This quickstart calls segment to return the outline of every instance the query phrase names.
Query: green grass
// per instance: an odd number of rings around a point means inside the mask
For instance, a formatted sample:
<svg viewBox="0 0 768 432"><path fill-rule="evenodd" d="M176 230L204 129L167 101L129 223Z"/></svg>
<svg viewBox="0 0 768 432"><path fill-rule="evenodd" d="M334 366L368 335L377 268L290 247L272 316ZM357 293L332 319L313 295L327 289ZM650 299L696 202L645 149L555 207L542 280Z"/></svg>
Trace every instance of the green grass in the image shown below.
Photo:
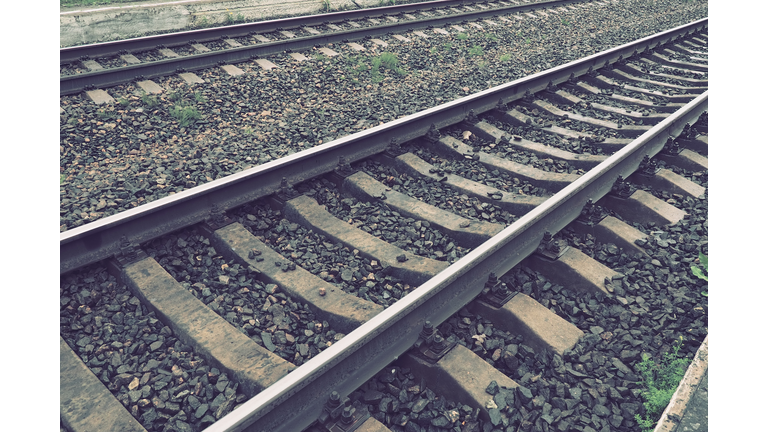
<svg viewBox="0 0 768 432"><path fill-rule="evenodd" d="M141 97L141 100L146 106L151 108L157 106L159 103L157 96L145 94Z"/></svg>
<svg viewBox="0 0 768 432"><path fill-rule="evenodd" d="M643 354L643 359L636 367L641 376L643 388L641 395L644 400L643 405L645 409L644 417L636 413L635 418L641 428L642 432L652 432L662 413L669 403L690 362L686 359L677 356L683 341L682 336L673 346L671 352L665 353L659 361L655 361L649 356Z"/></svg>
<svg viewBox="0 0 768 432"><path fill-rule="evenodd" d="M457 35L456 33L456 38L460 40L466 40L470 37L465 33L458 33Z"/></svg>
<svg viewBox="0 0 768 432"><path fill-rule="evenodd" d="M480 56L484 55L484 51L483 48L478 45L475 45L468 50L469 54L475 56Z"/></svg>
<svg viewBox="0 0 768 432"><path fill-rule="evenodd" d="M172 101L177 102L177 101L181 100L183 95L178 91L173 91L168 93L168 98Z"/></svg>
<svg viewBox="0 0 768 432"><path fill-rule="evenodd" d="M398 75L403 76L407 73L399 65L399 60L395 54L388 52L384 52L378 57L373 58L371 64L371 82L376 83L383 81L382 69L387 70L387 69L392 71Z"/></svg>
<svg viewBox="0 0 768 432"><path fill-rule="evenodd" d="M506 62L511 60L511 54L505 54L501 56L500 59L501 62Z"/></svg>
<svg viewBox="0 0 768 432"><path fill-rule="evenodd" d="M195 101L199 103L206 102L207 100L208 99L199 92L194 92L193 97Z"/></svg>
<svg viewBox="0 0 768 432"><path fill-rule="evenodd" d="M201 114L197 110L195 107L178 104L173 107L170 112L170 115L178 120L180 126L184 127L188 126L193 123L197 120L201 118Z"/></svg>

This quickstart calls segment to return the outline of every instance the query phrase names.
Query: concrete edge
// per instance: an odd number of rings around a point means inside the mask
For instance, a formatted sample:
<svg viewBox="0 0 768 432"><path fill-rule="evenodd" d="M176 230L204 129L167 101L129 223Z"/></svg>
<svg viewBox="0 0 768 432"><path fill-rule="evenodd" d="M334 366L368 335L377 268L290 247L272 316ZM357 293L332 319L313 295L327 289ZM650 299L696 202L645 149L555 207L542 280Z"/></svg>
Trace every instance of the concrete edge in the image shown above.
<svg viewBox="0 0 768 432"><path fill-rule="evenodd" d="M708 369L708 334L697 351L684 376L663 413L653 432L674 432L677 428L683 416L697 389Z"/></svg>

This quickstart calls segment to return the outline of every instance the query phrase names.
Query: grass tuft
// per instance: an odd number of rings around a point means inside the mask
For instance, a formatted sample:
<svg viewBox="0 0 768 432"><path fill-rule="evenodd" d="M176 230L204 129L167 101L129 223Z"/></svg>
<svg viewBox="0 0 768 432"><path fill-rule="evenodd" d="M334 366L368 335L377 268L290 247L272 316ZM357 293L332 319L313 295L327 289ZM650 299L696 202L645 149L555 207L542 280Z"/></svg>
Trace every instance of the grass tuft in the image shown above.
<svg viewBox="0 0 768 432"><path fill-rule="evenodd" d="M636 413L635 418L643 432L652 432L683 377L690 361L678 356L683 341L682 336L673 346L671 352L665 353L659 361L654 361L649 355L643 355L643 360L635 367L641 376L643 388L641 395L644 400L643 405L646 411L643 417Z"/></svg>
<svg viewBox="0 0 768 432"><path fill-rule="evenodd" d="M399 65L399 60L395 54L388 52L384 52L378 57L372 58L371 71L371 81L375 83L381 82L383 80L383 76L380 70L382 68L391 70L401 76L406 75L406 73Z"/></svg>
<svg viewBox="0 0 768 432"><path fill-rule="evenodd" d="M200 114L195 107L181 104L177 104L170 110L170 115L178 120L180 126L184 127L188 126L193 123L197 120L201 118L201 114Z"/></svg>

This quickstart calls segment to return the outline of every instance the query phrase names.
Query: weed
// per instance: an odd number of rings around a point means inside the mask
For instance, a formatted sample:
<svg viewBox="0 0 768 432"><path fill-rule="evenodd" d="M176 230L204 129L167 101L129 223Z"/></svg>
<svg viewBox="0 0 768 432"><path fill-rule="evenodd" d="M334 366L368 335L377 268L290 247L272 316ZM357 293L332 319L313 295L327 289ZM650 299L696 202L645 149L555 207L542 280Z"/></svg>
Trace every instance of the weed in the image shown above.
<svg viewBox="0 0 768 432"><path fill-rule="evenodd" d="M561 24L566 25L566 26L570 24L569 23L568 20L564 19L562 19Z"/></svg>
<svg viewBox="0 0 768 432"><path fill-rule="evenodd" d="M691 266L691 270L694 275L700 279L702 279L708 282L708 256L703 254L704 253L699 252L699 256L698 259L703 268L703 270L697 266L692 264ZM708 296L708 292L701 291L703 296Z"/></svg>
<svg viewBox="0 0 768 432"><path fill-rule="evenodd" d="M431 53L429 54L435 54L437 51L437 47L432 47L429 52Z"/></svg>
<svg viewBox="0 0 768 432"><path fill-rule="evenodd" d="M478 45L476 45L472 47L468 51L470 55L479 56L485 55L484 54L483 48Z"/></svg>
<svg viewBox="0 0 768 432"><path fill-rule="evenodd" d="M64 174L60 174L60 185L63 184L66 178L66 175Z"/></svg>
<svg viewBox="0 0 768 432"><path fill-rule="evenodd" d="M498 37L495 35L491 33L486 33L485 36L485 38L495 42L498 41Z"/></svg>
<svg viewBox="0 0 768 432"><path fill-rule="evenodd" d="M200 92L194 92L193 96L195 101L199 103L204 102L208 101L207 100Z"/></svg>
<svg viewBox="0 0 768 432"><path fill-rule="evenodd" d="M680 335L680 339L673 344L671 352L665 353L660 361L656 362L649 356L644 354L641 362L636 367L642 378L643 389L641 395L645 401L643 405L645 409L645 417L635 414L635 418L643 432L649 432L653 430L657 421L668 404L678 385L684 376L689 360L677 356L682 344L683 339Z"/></svg>
<svg viewBox="0 0 768 432"><path fill-rule="evenodd" d="M383 52L380 57L382 61L382 65L388 69L392 70L401 75L406 73L398 66L399 62L395 54L387 52Z"/></svg>
<svg viewBox="0 0 768 432"><path fill-rule="evenodd" d="M379 71L382 62L380 57L379 57L372 59L371 74L371 80L373 83L377 83L383 81L383 77Z"/></svg>
<svg viewBox="0 0 768 432"><path fill-rule="evenodd" d="M526 38L525 42L526 44L530 44L531 43L530 38Z"/></svg>
<svg viewBox="0 0 768 432"><path fill-rule="evenodd" d="M247 135L251 135L253 133L253 129L249 126L244 129L244 133Z"/></svg>
<svg viewBox="0 0 768 432"><path fill-rule="evenodd" d="M332 11L330 0L321 0L321 7L320 11L324 13L327 13Z"/></svg>
<svg viewBox="0 0 768 432"><path fill-rule="evenodd" d="M505 54L501 56L500 59L501 62L506 62L511 60L511 54Z"/></svg>
<svg viewBox="0 0 768 432"><path fill-rule="evenodd" d="M147 94L144 94L141 98L142 101L145 105L149 107L153 107L158 106L159 102L156 96L151 95Z"/></svg>
<svg viewBox="0 0 768 432"><path fill-rule="evenodd" d="M111 119L115 117L115 113L104 110L98 110L97 113L98 117L103 120L107 120Z"/></svg>
<svg viewBox="0 0 768 432"><path fill-rule="evenodd" d="M456 38L460 40L467 40L469 36L465 33L461 32L463 33L460 33L456 34Z"/></svg>
<svg viewBox="0 0 768 432"><path fill-rule="evenodd" d="M118 103L122 106L126 106L130 104L130 101L126 98L123 97L118 99Z"/></svg>
<svg viewBox="0 0 768 432"><path fill-rule="evenodd" d="M452 43L448 42L449 43L444 43L443 46L445 50L449 50L453 47Z"/></svg>
<svg viewBox="0 0 768 432"><path fill-rule="evenodd" d="M188 126L202 117L195 107L190 106L186 106L182 104L177 104L170 110L170 115L178 120L180 126L184 127Z"/></svg>
<svg viewBox="0 0 768 432"><path fill-rule="evenodd" d="M482 70L483 69L485 69L488 65L488 63L484 61L479 63L478 64L478 68Z"/></svg>
<svg viewBox="0 0 768 432"><path fill-rule="evenodd" d="M383 68L391 70L401 76L405 75L406 73L399 65L399 61L394 53L384 52L378 57L372 59L371 70L371 78L372 82L377 83L383 81L383 76L381 75L380 68Z"/></svg>
<svg viewBox="0 0 768 432"><path fill-rule="evenodd" d="M168 93L168 97L171 101L176 102L180 100L181 100L182 96L180 92L176 91Z"/></svg>
<svg viewBox="0 0 768 432"><path fill-rule="evenodd" d="M206 16L203 16L200 20L195 22L195 26L198 28L205 28L211 26L211 23L210 25Z"/></svg>

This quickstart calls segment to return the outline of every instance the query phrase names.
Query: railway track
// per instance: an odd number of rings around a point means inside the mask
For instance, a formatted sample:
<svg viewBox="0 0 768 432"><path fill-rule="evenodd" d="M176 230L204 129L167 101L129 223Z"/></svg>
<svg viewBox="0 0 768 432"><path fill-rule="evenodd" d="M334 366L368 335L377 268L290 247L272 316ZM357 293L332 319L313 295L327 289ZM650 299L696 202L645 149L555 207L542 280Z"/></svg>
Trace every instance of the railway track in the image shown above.
<svg viewBox="0 0 768 432"><path fill-rule="evenodd" d="M552 0L541 2L527 2L516 0L493 2L471 2L451 0L410 4L283 19L184 32L60 49L60 95L67 95L104 88L134 81L151 94L157 87L149 80L178 73L189 84L201 81L193 72L222 65L225 70L236 73L238 63L253 61L265 69L276 68L275 64L266 58L271 55L285 53L297 61L307 61L307 51L316 47L336 43L348 44L356 50L365 50L359 42L370 39L375 45L387 46L381 38L394 34L403 35L413 31L423 35L422 31L470 22L477 26L491 18L500 18L504 22L547 16L546 9L559 13L590 8L589 2L579 0ZM89 93L98 100L105 97L101 92ZM335 51L324 47L323 54L333 56Z"/></svg>
<svg viewBox="0 0 768 432"><path fill-rule="evenodd" d="M706 301L688 299L684 310L670 302L699 286L686 269L698 252L692 246L707 235L700 219L706 186L707 34L706 19L414 114L61 233L62 422L73 431L101 419L99 430L117 425L146 430L301 430L318 421L331 430L362 422L367 430L408 430L424 423L480 429L480 423L526 430L567 430L572 426L634 431L638 393L631 364L644 351L668 351L679 333L686 333L685 352L692 353L706 334ZM669 309L663 320L676 321L674 331L643 335L633 326L650 315L647 305L660 303ZM631 342L608 358L594 347L621 336ZM678 281L688 288L669 290L662 299L644 298L648 289ZM607 330L595 316L601 304L624 323ZM427 405L447 420L421 419L420 413ZM394 381L406 386L393 399L385 395ZM658 254L659 248L670 248L687 256ZM644 272L658 280L639 279Z"/></svg>

